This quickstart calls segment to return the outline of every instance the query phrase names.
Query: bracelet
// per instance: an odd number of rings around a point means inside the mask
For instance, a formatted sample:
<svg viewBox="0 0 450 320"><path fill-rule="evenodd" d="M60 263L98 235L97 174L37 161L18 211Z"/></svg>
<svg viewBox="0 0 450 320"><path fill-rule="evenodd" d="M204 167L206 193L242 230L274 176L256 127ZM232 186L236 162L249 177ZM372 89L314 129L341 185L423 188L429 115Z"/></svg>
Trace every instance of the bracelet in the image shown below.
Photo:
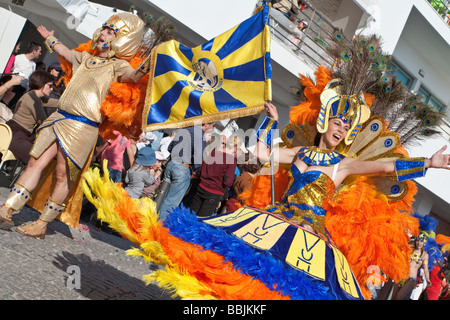
<svg viewBox="0 0 450 320"><path fill-rule="evenodd" d="M136 70L145 74L149 72L150 71L151 61L151 55L148 55L141 63Z"/></svg>
<svg viewBox="0 0 450 320"><path fill-rule="evenodd" d="M397 177L397 181L401 182L407 180L409 180L420 177L425 177L427 170L425 167L425 158L410 158L408 159L395 160L395 172Z"/></svg>
<svg viewBox="0 0 450 320"><path fill-rule="evenodd" d="M11 89L5 84L2 85L5 86L7 90Z"/></svg>
<svg viewBox="0 0 450 320"><path fill-rule="evenodd" d="M53 50L56 45L61 44L61 43L54 35L50 35L45 39L44 43L46 47L49 52L49 53L53 53L55 51Z"/></svg>
<svg viewBox="0 0 450 320"><path fill-rule="evenodd" d="M273 137L273 130L275 130L277 126L277 121L267 116L266 116L264 120L256 132L256 135L258 139L259 140L265 144L270 147Z"/></svg>

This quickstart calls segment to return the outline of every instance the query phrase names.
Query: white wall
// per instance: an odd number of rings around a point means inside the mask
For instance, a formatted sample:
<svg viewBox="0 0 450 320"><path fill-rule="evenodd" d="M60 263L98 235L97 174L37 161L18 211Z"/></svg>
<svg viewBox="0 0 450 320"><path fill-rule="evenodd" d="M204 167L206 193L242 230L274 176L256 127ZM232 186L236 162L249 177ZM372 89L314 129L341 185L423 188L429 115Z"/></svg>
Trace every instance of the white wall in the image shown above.
<svg viewBox="0 0 450 320"><path fill-rule="evenodd" d="M400 38L392 55L404 69L408 71L419 82L414 86L417 90L422 83L432 95L441 99L443 103L448 105L450 102L449 85L440 75L440 71L435 69L440 67L439 66L430 64L421 56L406 42L401 38ZM424 77L419 76L419 70L424 71Z"/></svg>
<svg viewBox="0 0 450 320"><path fill-rule="evenodd" d="M450 187L449 183L450 179L450 170L438 169L429 169L425 177L416 179L416 181L433 193L445 201L450 204ZM420 145L408 148L407 151L411 157L425 157L429 158L443 146L447 146L447 150L443 154L450 154L450 142L444 139L440 135L426 140L425 142Z"/></svg>
<svg viewBox="0 0 450 320"><path fill-rule="evenodd" d="M22 30L26 22L26 19L5 9L0 8L0 47L2 48L0 51L0 73L3 72L15 47Z"/></svg>
<svg viewBox="0 0 450 320"><path fill-rule="evenodd" d="M168 12L174 18L180 21L188 27L203 37L208 40L232 28L251 16L257 2L256 0L228 0L224 1L220 0L166 0L151 0L151 2L162 10Z"/></svg>
<svg viewBox="0 0 450 320"><path fill-rule="evenodd" d="M372 14L375 21L369 23L368 28L363 30L363 34L371 34L375 33L383 36L384 44L383 46L387 53L393 53L412 8L414 6L437 31L438 33L442 35L445 41L450 44L450 33L447 26L441 20L429 3L425 0L399 0L395 1L389 0L365 0L366 5L365 9Z"/></svg>

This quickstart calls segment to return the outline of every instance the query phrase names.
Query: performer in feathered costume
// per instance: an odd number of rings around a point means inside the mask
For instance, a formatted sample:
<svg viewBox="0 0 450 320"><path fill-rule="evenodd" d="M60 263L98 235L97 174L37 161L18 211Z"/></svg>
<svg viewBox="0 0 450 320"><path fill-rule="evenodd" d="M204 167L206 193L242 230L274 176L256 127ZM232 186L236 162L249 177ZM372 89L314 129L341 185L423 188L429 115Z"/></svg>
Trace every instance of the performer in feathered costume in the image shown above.
<svg viewBox="0 0 450 320"><path fill-rule="evenodd" d="M436 235L436 229L438 225L438 221L430 216L428 215L423 216L417 213L415 215L418 219L420 223L419 229L420 233L416 240L423 243L423 251L426 252L426 262L428 262L427 266L423 266L427 288L426 286L426 300L438 300L445 285L446 271L447 266L446 257L448 254L448 245L450 242L450 238L446 236L439 234Z"/></svg>
<svg viewBox="0 0 450 320"><path fill-rule="evenodd" d="M316 120L318 116L323 118L322 94L331 80L339 77L347 92L361 92L371 110L375 110L377 115L368 120L359 131L354 142L346 147L343 143L335 148L347 157L368 160L389 161L408 157L402 145L422 139L435 131L430 123L436 123L439 115L434 113L415 95L408 93L404 86L389 75L389 58L381 52L380 43L377 37L356 37L349 44L340 33L336 33L330 52L333 63L330 69L320 66L315 73L315 82L307 77L301 75L301 86L294 91L302 100L301 104L291 108L290 117L292 123L284 128L282 134L284 146L314 145L314 138L321 129L321 124L315 129ZM347 177L334 195L324 201L322 207L327 210L326 217L322 217L325 229L346 257L367 298L370 293L363 288L367 282L376 280L378 285L387 280L379 273L373 274L373 270L379 270L396 282L406 279L409 273L410 248L408 244L410 234L417 235L419 222L412 215L412 205L417 189L413 182L406 180L398 183L392 175L389 180L384 175ZM266 176L256 177L253 190L242 195L248 205L263 208L270 204L270 179ZM381 116L386 115L391 118L390 111L397 116L394 128L407 128L407 134L401 136L387 129L388 124ZM287 169L281 167L275 178L276 191L285 190ZM281 199L278 191L277 200Z"/></svg>
<svg viewBox="0 0 450 320"><path fill-rule="evenodd" d="M30 199L34 190L39 194L33 194L33 203L43 212L38 220L28 225L20 227L16 230L25 235L40 238L45 236L47 224L59 216L61 220L74 227L78 225L82 194L78 186L82 173L89 166L92 153L100 131L105 139L113 129L120 130L127 135L140 135L135 131L140 129L140 118L134 116L142 111L147 81L140 82L148 72L148 63L139 58L140 64L136 63L143 40L145 25L142 19L131 13L120 13L114 15L95 32L91 42L71 51L55 37L53 31L49 31L43 26L38 27L38 31L45 39L45 44L50 52L57 52L66 73L66 80L71 80L59 101L59 109L40 126L36 141L31 152L33 159L27 168L14 186L0 213L0 228L8 230L15 224L11 219L12 213L21 209ZM56 157L56 164L50 165L44 177L40 178L46 167ZM78 206L75 218L70 215L73 205ZM55 183L52 187L51 171L55 172Z"/></svg>
<svg viewBox="0 0 450 320"><path fill-rule="evenodd" d="M392 99L390 86L393 80L384 79L386 65L376 38L357 38L358 46L343 45L347 52L336 60L336 68L319 67L316 73L316 83L302 76L305 101L291 111L291 124L284 128L282 134L284 144L271 150L272 129L276 128L278 114L274 105L266 103L268 115L258 130L257 156L266 162L272 153L276 163L284 164L275 177L276 194L280 203L270 206L270 189L263 179L254 182L255 190L261 190L247 203L254 206L216 216L200 219L184 208L175 208L161 224L152 201L130 199L119 186L100 176L98 170L90 170L85 176L84 191L89 200L97 206L99 218L142 248L129 250L130 255L141 256L148 260L167 267L144 277L146 282L154 281L183 298L236 299L357 299L370 298L365 285L372 275L368 273L368 266L379 266L384 274L396 281L408 277L410 249L408 245L409 234L418 234L418 220L409 214L413 195L416 189L410 179L423 176L428 168L448 168L450 155L443 155L444 147L429 159L407 157L400 144L398 135L387 130L385 121L379 116L370 118L370 105L374 106L380 95L379 104L398 100ZM357 65L359 70L352 70L347 63L354 56L353 67Z"/></svg>

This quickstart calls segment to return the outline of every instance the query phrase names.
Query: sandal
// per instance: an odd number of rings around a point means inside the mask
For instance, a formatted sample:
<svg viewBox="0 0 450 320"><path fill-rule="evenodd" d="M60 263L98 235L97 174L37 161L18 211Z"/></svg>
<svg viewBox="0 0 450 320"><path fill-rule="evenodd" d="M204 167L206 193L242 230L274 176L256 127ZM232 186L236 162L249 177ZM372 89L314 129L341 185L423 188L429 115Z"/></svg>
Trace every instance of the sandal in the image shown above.
<svg viewBox="0 0 450 320"><path fill-rule="evenodd" d="M18 227L16 230L23 235L30 237L33 237L37 239L43 239L45 238L47 226L44 226L43 228L38 225L37 221L35 221L31 223L23 226Z"/></svg>
<svg viewBox="0 0 450 320"><path fill-rule="evenodd" d="M8 214L4 212L4 208L8 208L4 206L0 208L0 229L5 230L10 230L13 226L14 228L14 223L12 220L12 215L8 215Z"/></svg>

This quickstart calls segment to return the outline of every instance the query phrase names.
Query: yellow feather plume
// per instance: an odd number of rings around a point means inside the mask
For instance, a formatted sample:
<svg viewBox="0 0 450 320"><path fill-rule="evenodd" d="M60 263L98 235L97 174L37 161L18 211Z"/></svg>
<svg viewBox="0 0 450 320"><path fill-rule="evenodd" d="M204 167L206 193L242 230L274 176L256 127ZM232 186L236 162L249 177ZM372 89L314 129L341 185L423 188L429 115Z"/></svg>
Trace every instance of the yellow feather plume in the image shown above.
<svg viewBox="0 0 450 320"><path fill-rule="evenodd" d="M143 280L147 285L154 282L158 283L159 287L174 292L173 297L178 296L183 299L196 300L204 299L213 300L217 299L213 296L206 293L211 291L198 280L198 279L183 272L177 268L166 267L166 270L159 270L147 275L143 275Z"/></svg>

